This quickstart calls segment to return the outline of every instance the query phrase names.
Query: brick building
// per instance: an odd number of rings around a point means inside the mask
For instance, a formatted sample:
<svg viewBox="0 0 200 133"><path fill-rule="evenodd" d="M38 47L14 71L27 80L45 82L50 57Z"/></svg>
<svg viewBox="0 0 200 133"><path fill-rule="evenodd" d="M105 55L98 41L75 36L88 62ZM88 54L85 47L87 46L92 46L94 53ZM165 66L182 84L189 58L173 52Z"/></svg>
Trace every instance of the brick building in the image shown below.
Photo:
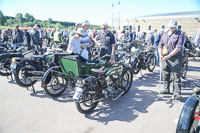
<svg viewBox="0 0 200 133"><path fill-rule="evenodd" d="M137 17L131 20L127 20L129 19L120 22L120 30L124 29L127 27L128 27L133 30L133 29L137 32L148 32L149 30L158 29L158 30L165 29L165 30L167 29L167 25L171 19L173 19L177 20L178 24L178 29L186 32L189 37L193 37L198 27L199 29L200 27L200 11L193 11L189 12L184 12L168 13L160 14L150 15L139 17Z"/></svg>

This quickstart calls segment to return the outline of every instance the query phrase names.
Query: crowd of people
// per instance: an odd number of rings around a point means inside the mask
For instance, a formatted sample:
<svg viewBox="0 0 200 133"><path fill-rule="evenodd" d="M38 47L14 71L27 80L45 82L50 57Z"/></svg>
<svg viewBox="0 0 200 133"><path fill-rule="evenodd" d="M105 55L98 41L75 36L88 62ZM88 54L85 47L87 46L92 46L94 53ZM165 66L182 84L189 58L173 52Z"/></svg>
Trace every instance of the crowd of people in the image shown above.
<svg viewBox="0 0 200 133"><path fill-rule="evenodd" d="M136 40L149 43L147 44L155 47L155 54L157 58L157 65L162 64L164 87L160 94L169 94L170 80L170 74L174 75L174 99L181 99L181 88L180 73L182 61L182 56L184 47L188 47L187 43L189 40L185 32L179 31L177 28L177 20L171 20L166 31L162 28L160 31L156 29L147 33L143 32L141 33L137 33L128 28L118 32L114 30L109 30L109 27L107 23L101 24L101 30L90 29L90 24L87 20L82 23L76 23L74 30L52 29L42 29L40 25L36 24L32 29L20 29L19 25L15 25L13 30L9 29L0 29L0 42L10 41L14 50L21 45L26 45L28 49L31 49L31 46L35 46L41 49L43 46L51 48L53 47L57 47L65 49L68 52L72 54L79 54L83 56L87 60L91 58L91 48L96 45L101 46L100 56L104 56L106 54L111 55L110 61L114 63L114 57L116 44L117 42L131 44ZM194 40L195 44L200 42L200 35L195 33ZM162 54L166 49L167 45L167 55Z"/></svg>

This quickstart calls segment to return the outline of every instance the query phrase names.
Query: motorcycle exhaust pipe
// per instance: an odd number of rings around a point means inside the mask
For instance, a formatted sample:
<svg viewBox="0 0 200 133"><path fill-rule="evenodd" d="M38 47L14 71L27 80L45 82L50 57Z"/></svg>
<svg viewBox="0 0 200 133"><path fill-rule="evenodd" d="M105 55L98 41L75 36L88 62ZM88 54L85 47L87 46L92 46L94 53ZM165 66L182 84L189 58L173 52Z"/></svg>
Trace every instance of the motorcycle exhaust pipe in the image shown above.
<svg viewBox="0 0 200 133"><path fill-rule="evenodd" d="M30 73L34 75L44 75L45 72L41 71L28 71L28 73Z"/></svg>
<svg viewBox="0 0 200 133"><path fill-rule="evenodd" d="M37 81L35 80L39 81L37 80L42 80L42 76L34 76L32 77L31 77L26 78L32 81Z"/></svg>

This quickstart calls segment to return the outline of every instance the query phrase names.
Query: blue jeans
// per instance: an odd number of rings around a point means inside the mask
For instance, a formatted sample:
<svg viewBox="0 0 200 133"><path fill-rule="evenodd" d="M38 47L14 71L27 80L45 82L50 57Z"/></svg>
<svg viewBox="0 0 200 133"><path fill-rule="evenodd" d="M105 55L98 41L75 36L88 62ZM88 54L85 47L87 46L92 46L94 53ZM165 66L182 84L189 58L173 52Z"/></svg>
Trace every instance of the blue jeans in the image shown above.
<svg viewBox="0 0 200 133"><path fill-rule="evenodd" d="M12 46L15 51L19 46L19 44L15 43L16 44L12 44L14 45Z"/></svg>
<svg viewBox="0 0 200 133"><path fill-rule="evenodd" d="M158 49L157 47L155 53L157 65L159 65L160 61L159 58L159 54Z"/></svg>

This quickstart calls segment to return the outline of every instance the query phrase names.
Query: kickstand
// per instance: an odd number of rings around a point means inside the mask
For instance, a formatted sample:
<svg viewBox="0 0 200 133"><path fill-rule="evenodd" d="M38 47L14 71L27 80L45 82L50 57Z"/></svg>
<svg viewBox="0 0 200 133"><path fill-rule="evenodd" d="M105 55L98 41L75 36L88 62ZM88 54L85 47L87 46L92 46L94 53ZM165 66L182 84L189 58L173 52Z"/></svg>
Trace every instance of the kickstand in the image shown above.
<svg viewBox="0 0 200 133"><path fill-rule="evenodd" d="M32 83L32 79L31 81L31 84L33 92L35 93L35 91L34 87Z"/></svg>
<svg viewBox="0 0 200 133"><path fill-rule="evenodd" d="M33 92L34 94L35 92L35 91L34 87L32 83L32 82L31 80L31 85ZM26 88L28 90L29 90L27 86Z"/></svg>
<svg viewBox="0 0 200 133"><path fill-rule="evenodd" d="M143 79L142 69L141 71L140 69L141 79Z"/></svg>
<svg viewBox="0 0 200 133"><path fill-rule="evenodd" d="M11 80L14 81L13 78L13 74L12 76L13 73L11 71Z"/></svg>
<svg viewBox="0 0 200 133"><path fill-rule="evenodd" d="M9 79L8 75L7 74L7 79ZM7 73L7 68L6 70L6 75Z"/></svg>

